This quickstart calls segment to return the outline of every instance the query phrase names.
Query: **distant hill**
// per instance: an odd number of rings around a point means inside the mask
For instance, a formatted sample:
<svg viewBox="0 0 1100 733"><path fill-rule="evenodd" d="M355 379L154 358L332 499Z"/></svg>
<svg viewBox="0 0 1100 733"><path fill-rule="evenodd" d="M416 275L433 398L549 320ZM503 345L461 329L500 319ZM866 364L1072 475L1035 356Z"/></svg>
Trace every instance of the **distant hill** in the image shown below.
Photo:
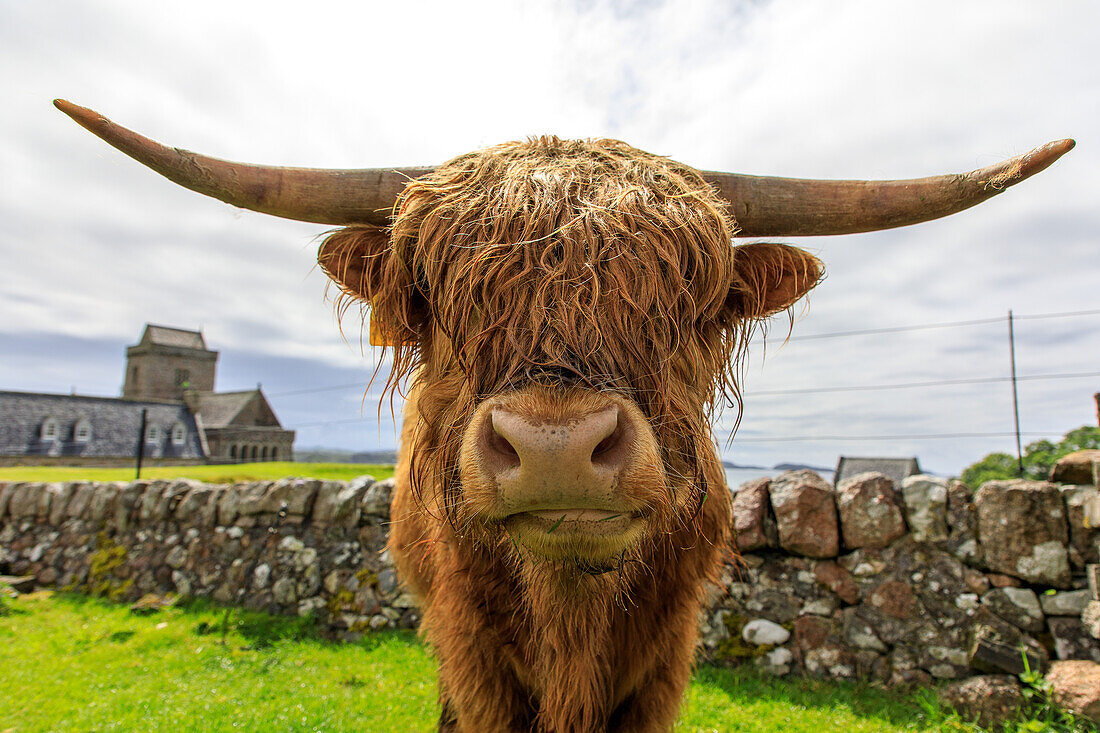
<svg viewBox="0 0 1100 733"><path fill-rule="evenodd" d="M363 451L358 452L320 447L295 450L294 461L306 463L342 463L375 464L387 465L396 463L396 451L390 450Z"/></svg>
<svg viewBox="0 0 1100 733"><path fill-rule="evenodd" d="M394 465L397 460L396 450L386 449L370 451L353 451L316 447L295 451L294 458L296 462L315 463L348 463ZM832 473L835 468L825 468L802 464L786 463L777 464L770 469L763 466L738 464L728 460L721 460L723 467L729 469L786 471L808 469L820 473Z"/></svg>
<svg viewBox="0 0 1100 733"><path fill-rule="evenodd" d="M721 461L723 467L730 469L762 470L768 470L764 467L755 465L742 465L726 460Z"/></svg>
<svg viewBox="0 0 1100 733"><path fill-rule="evenodd" d="M809 470L819 473L833 473L835 468L818 467L804 464L781 463L773 466L773 470L780 471Z"/></svg>

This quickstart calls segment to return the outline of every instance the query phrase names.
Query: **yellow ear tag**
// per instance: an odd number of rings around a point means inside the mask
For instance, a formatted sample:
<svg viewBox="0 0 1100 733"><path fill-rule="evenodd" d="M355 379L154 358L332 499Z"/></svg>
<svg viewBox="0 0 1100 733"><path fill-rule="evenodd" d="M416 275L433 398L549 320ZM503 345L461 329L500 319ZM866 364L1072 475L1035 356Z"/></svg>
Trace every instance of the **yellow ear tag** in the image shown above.
<svg viewBox="0 0 1100 733"><path fill-rule="evenodd" d="M370 314L369 341L372 346L391 347L399 345L413 345L414 341L408 340L402 341L393 337L385 326L381 318L377 317L373 307Z"/></svg>

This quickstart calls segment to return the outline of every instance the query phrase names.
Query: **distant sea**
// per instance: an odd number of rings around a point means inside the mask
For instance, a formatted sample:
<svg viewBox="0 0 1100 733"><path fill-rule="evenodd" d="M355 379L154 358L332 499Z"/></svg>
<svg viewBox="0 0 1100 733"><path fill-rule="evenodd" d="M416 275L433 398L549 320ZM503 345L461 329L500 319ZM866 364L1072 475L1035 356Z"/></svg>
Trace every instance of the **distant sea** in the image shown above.
<svg viewBox="0 0 1100 733"><path fill-rule="evenodd" d="M785 471L771 468L731 468L727 467L725 470L727 483L731 488L736 489L744 482L763 477L774 477ZM817 471L826 482L832 483L834 471Z"/></svg>

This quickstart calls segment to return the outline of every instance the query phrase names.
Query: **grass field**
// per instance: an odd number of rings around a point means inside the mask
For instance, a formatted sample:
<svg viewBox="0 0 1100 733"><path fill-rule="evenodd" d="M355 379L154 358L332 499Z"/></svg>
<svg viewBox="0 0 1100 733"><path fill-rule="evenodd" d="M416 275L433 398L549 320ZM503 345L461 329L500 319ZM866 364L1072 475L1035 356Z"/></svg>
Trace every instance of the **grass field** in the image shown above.
<svg viewBox="0 0 1100 733"><path fill-rule="evenodd" d="M375 634L356 644L333 644L320 639L308 621L219 608L199 601L142 618L103 600L42 591L3 602L7 610L0 618L0 731L14 733L59 731L427 731L435 729L435 663L415 636L408 632ZM934 709L924 710L915 695L892 695L861 685L764 678L753 673L705 666L696 672L684 704L678 731L809 732L975 731Z"/></svg>
<svg viewBox="0 0 1100 733"><path fill-rule="evenodd" d="M393 465L326 463L263 462L240 464L155 467L142 468L142 478L162 479L187 478L210 483L231 483L237 481L272 480L288 477L345 480L367 474L379 480L393 475ZM111 468L44 466L17 466L13 467L0 467L0 481L128 481L134 479L135 473L133 467Z"/></svg>

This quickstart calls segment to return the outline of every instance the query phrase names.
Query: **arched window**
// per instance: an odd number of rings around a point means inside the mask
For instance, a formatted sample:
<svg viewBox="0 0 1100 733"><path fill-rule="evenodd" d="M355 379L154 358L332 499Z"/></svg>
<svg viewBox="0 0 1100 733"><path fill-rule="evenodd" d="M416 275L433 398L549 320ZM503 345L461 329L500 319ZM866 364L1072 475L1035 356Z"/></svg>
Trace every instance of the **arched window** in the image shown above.
<svg viewBox="0 0 1100 733"><path fill-rule="evenodd" d="M258 453L257 446L253 445L250 451L250 458L252 462L257 462Z"/></svg>
<svg viewBox="0 0 1100 733"><path fill-rule="evenodd" d="M173 445L178 446L184 445L186 439L187 433L185 426L180 422L176 422L171 429L171 440Z"/></svg>
<svg viewBox="0 0 1100 733"><path fill-rule="evenodd" d="M92 429L90 421L86 417L82 417L77 422L74 429L74 441L80 443L87 443L92 438Z"/></svg>
<svg viewBox="0 0 1100 733"><path fill-rule="evenodd" d="M261 449L260 459L265 462L268 458L268 447L264 445Z"/></svg>
<svg viewBox="0 0 1100 733"><path fill-rule="evenodd" d="M146 429L146 443L153 444L159 443L162 437L160 427L156 425L148 425Z"/></svg>
<svg viewBox="0 0 1100 733"><path fill-rule="evenodd" d="M274 445L271 449L271 454L270 456L272 461L278 461L278 447Z"/></svg>
<svg viewBox="0 0 1100 733"><path fill-rule="evenodd" d="M238 456L237 453L237 447L235 444L230 446L229 456L232 460L236 460Z"/></svg>
<svg viewBox="0 0 1100 733"><path fill-rule="evenodd" d="M46 441L55 441L59 439L59 424L56 418L51 417L47 417L43 422L41 426L40 433L41 440Z"/></svg>

